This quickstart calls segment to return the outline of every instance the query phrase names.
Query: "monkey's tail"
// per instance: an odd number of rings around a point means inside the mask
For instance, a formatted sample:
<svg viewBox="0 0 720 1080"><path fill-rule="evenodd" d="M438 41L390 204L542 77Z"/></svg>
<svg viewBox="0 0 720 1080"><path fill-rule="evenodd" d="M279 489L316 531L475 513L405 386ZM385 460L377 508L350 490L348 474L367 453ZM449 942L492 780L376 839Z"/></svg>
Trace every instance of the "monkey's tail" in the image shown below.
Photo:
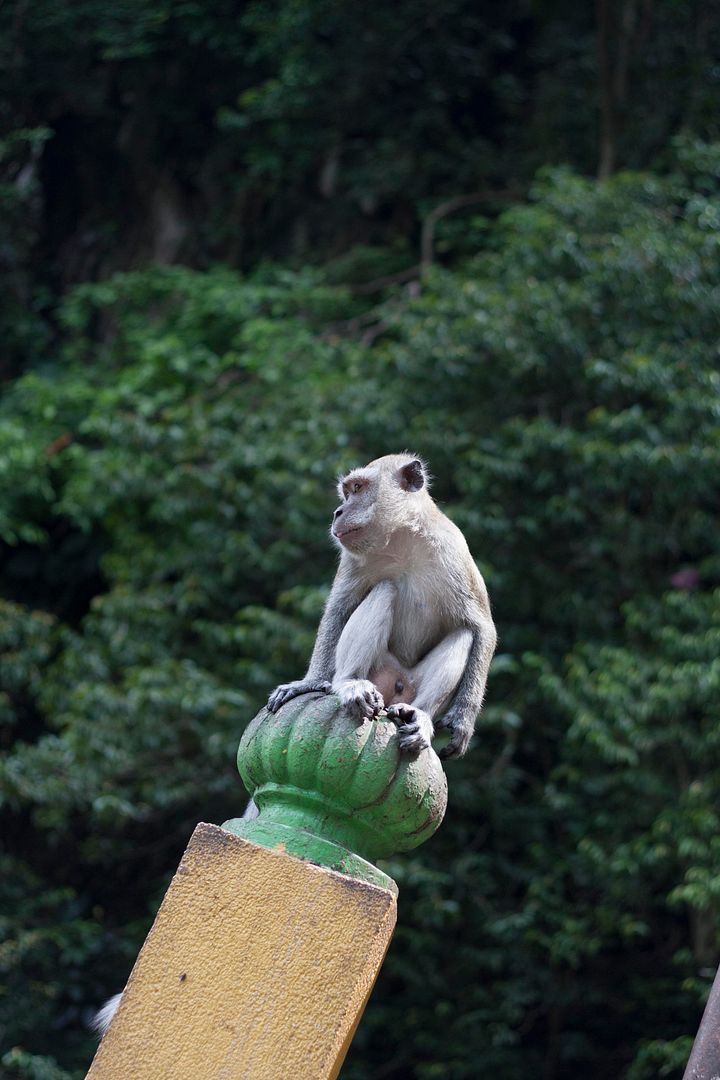
<svg viewBox="0 0 720 1080"><path fill-rule="evenodd" d="M91 1027L101 1039L109 1027L119 1006L122 996L122 992L111 997L95 1015L91 1022Z"/></svg>

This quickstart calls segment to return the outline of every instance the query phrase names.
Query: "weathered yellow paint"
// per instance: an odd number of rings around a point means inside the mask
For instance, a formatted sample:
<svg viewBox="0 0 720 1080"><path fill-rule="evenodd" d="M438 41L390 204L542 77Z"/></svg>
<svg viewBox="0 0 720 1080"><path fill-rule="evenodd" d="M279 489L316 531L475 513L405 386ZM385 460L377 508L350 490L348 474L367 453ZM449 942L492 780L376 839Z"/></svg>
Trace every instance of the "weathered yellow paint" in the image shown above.
<svg viewBox="0 0 720 1080"><path fill-rule="evenodd" d="M195 831L134 968L118 1012L93 1061L88 1080L335 1080L392 936L396 917L395 897L390 892L228 834L214 825L200 824Z"/></svg>

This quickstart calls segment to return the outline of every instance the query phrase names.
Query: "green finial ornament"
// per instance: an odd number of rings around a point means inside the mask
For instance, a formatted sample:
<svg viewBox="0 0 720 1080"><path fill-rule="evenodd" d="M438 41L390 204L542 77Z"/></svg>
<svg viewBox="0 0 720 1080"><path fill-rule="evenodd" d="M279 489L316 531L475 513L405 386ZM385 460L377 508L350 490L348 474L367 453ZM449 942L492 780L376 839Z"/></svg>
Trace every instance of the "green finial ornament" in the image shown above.
<svg viewBox="0 0 720 1080"><path fill-rule="evenodd" d="M274 848L397 893L395 881L373 864L374 860L415 848L434 833L443 819L447 802L447 783L440 761L431 748L413 757L399 751L396 725L385 719L358 721L347 717L335 695L312 693L294 698L273 715L264 708L251 722L242 736L238 753L238 769L247 788L261 811L256 820L231 819L222 828L267 848Z"/></svg>

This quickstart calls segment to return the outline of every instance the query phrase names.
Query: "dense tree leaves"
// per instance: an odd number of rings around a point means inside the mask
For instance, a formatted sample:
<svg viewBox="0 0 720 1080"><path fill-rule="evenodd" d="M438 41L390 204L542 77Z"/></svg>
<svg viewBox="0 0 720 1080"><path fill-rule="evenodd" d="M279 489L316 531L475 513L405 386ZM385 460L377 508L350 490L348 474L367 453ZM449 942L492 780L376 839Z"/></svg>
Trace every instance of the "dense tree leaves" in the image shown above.
<svg viewBox="0 0 720 1080"><path fill-rule="evenodd" d="M245 278L228 270L153 269L77 288L62 307L64 346L53 362L14 382L0 405L0 747L0 792L8 840L1 858L4 992L0 1004L4 1066L12 1077L80 1075L93 1046L81 1023L104 995L120 988L194 822L227 818L243 804L233 761L238 735L273 683L302 671L334 560L326 534L337 469L405 445L424 452L436 474L435 494L467 534L494 599L501 642L473 751L449 769L451 804L444 828L422 850L388 864L401 886L400 927L345 1068L346 1078L521 1077L679 1077L718 953L717 793L720 776L715 711L720 675L720 552L716 522L720 449L719 148L684 140L667 175L621 174L599 185L564 169L541 172L529 197L491 222L477 218L462 240L469 257L370 300L336 282L338 273L266 267Z"/></svg>
<svg viewBox="0 0 720 1080"><path fill-rule="evenodd" d="M668 138L678 132L718 137L717 1L604 0L596 5L518 1L479 5L470 0L400 0L359 4L330 0L217 0L210 5L191 0L79 0L68 6L49 0L6 0L0 7L0 257L3 366L13 370L37 359L36 344L52 327L47 304L73 282L108 278L113 272L151 263L254 265L267 255L305 262L345 251L352 243L397 243L408 266L417 261L419 224L438 203L467 194L491 196L522 191L541 164L568 162L589 175L622 167L643 168L665 158ZM449 228L439 245L462 246L465 231Z"/></svg>

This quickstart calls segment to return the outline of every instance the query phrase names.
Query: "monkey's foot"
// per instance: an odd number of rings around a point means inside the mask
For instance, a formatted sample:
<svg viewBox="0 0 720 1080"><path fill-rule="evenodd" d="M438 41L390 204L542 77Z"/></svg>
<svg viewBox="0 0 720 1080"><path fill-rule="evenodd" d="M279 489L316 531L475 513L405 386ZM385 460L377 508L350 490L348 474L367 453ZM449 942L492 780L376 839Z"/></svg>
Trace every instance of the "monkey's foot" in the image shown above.
<svg viewBox="0 0 720 1080"><path fill-rule="evenodd" d="M330 693L331 685L328 681L305 679L297 680L287 684L281 684L272 692L268 700L267 707L270 712L275 713L283 705L295 697L306 693L317 692Z"/></svg>
<svg viewBox="0 0 720 1080"><path fill-rule="evenodd" d="M398 741L401 750L411 753L418 753L425 749L429 749L434 731L432 720L427 713L408 704L396 704L388 707L387 712L388 718L395 722L398 727Z"/></svg>
<svg viewBox="0 0 720 1080"><path fill-rule="evenodd" d="M446 730L450 732L451 736L450 741L439 751L439 757L444 760L464 755L468 748L474 729L474 719L462 714L454 714L452 709L436 722L435 727L437 731Z"/></svg>
<svg viewBox="0 0 720 1080"><path fill-rule="evenodd" d="M378 716L384 707L384 699L373 683L368 680L360 679L350 679L339 681L333 684L332 690L338 694L344 709L349 715L364 719L372 719Z"/></svg>

